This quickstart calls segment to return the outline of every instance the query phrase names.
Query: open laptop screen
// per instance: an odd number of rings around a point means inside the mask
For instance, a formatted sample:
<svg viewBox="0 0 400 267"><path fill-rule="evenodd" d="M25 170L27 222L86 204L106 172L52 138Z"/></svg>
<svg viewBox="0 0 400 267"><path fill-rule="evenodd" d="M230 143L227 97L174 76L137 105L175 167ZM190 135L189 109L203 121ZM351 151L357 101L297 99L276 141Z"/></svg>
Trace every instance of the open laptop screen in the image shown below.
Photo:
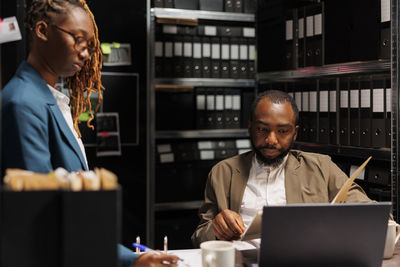
<svg viewBox="0 0 400 267"><path fill-rule="evenodd" d="M297 204L282 206L266 206L263 211L262 226L262 236L259 259L259 266L287 267L292 266L323 267L380 267L382 263L385 239L391 204L389 202L379 203L311 204Z"/></svg>

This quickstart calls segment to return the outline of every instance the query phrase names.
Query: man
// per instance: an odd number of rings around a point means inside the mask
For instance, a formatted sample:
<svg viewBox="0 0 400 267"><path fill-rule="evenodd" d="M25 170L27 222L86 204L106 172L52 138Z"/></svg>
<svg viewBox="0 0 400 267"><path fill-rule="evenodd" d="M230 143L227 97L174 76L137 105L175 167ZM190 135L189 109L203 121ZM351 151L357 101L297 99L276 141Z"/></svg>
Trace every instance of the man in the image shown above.
<svg viewBox="0 0 400 267"><path fill-rule="evenodd" d="M252 106L248 129L251 139L253 151L242 154L222 161L215 165L209 174L205 191L205 202L199 211L201 221L192 237L193 244L198 247L201 242L214 239L227 240L237 240L256 214L265 205L279 205L293 203L307 203L330 202L348 178L331 160L329 156L292 150L291 147L296 139L298 130L298 109L293 99L286 93L279 91L267 91L260 94L255 100ZM347 202L367 202L371 201L357 184L353 184L347 196Z"/></svg>
<svg viewBox="0 0 400 267"><path fill-rule="evenodd" d="M20 65L15 75L2 91L2 163L3 171L8 168L19 168L44 173L48 173L58 167L62 167L70 171L88 170L88 166L78 127L78 116L89 107L90 113L90 93L96 92L101 96L102 85L100 72L102 64L102 58L97 28L93 16L84 0L33 0L27 13L25 23L30 32L31 47L27 60ZM132 251L120 245L118 249L121 266L176 266L177 257L169 255L143 254L137 257ZM67 96L54 89L56 83L60 77L66 78L70 92L71 101Z"/></svg>

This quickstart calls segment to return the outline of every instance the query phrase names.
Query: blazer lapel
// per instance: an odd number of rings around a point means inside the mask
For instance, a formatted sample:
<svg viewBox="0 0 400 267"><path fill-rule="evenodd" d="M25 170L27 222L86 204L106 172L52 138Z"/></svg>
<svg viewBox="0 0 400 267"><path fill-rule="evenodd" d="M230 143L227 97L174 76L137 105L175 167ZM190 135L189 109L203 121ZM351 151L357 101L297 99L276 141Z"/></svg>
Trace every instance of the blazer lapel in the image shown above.
<svg viewBox="0 0 400 267"><path fill-rule="evenodd" d="M87 167L80 148L77 142L75 137L71 131L71 130L65 120L60 110L57 105L49 105L51 111L53 115L54 116L59 128L62 133L66 138L68 142L73 149L76 154L79 158L81 162L82 168L87 171Z"/></svg>
<svg viewBox="0 0 400 267"><path fill-rule="evenodd" d="M286 199L288 204L293 203L302 203L302 190L298 190L301 188L301 182L298 176L298 168L300 167L300 163L296 157L293 153L289 152L287 163L285 170L285 179Z"/></svg>
<svg viewBox="0 0 400 267"><path fill-rule="evenodd" d="M233 170L230 197L230 209L234 211L239 212L241 205L242 200L247 183L254 153L253 152L243 155L243 158L239 162L238 166L233 167Z"/></svg>

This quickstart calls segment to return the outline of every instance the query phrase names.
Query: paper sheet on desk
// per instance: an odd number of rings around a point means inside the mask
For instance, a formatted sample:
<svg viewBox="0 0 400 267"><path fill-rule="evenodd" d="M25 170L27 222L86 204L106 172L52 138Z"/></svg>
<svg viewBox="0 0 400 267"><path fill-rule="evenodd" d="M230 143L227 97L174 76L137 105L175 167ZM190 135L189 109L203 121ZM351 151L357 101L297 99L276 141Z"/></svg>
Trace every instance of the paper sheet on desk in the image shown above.
<svg viewBox="0 0 400 267"><path fill-rule="evenodd" d="M169 254L175 255L183 259L183 262L181 261L178 262L178 267L202 267L201 250L202 249L192 249L188 250L173 250L168 252L168 254Z"/></svg>
<svg viewBox="0 0 400 267"><path fill-rule="evenodd" d="M251 240L254 239L261 238L261 231L262 215L262 211L259 211L242 235L240 240L243 241Z"/></svg>

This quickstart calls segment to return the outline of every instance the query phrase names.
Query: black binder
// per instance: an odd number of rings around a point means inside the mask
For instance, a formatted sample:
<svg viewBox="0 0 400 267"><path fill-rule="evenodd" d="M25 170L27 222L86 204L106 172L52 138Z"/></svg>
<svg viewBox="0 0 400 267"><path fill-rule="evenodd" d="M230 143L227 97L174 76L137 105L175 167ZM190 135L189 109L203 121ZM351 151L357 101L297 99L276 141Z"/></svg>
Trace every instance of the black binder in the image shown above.
<svg viewBox="0 0 400 267"><path fill-rule="evenodd" d="M337 135L339 127L337 126L337 122L339 122L339 118L337 110L338 110L339 97L336 91L337 84L336 80L335 82L331 81L329 88L329 143L332 144L338 144Z"/></svg>
<svg viewBox="0 0 400 267"><path fill-rule="evenodd" d="M212 65L211 76L213 78L220 78L221 66L221 48L220 39L217 37L212 37L211 40L211 67Z"/></svg>
<svg viewBox="0 0 400 267"><path fill-rule="evenodd" d="M340 81L340 92L339 99L340 103L339 108L340 106L339 113L339 141L340 145L349 145L349 127L350 123L349 116L349 105L350 103L349 86L348 82L344 81Z"/></svg>
<svg viewBox="0 0 400 267"><path fill-rule="evenodd" d="M305 25L306 45L305 43L306 51L306 66L313 66L322 65L322 31L323 33L322 24L322 15L321 4L316 4L314 5L310 5L305 8Z"/></svg>
<svg viewBox="0 0 400 267"><path fill-rule="evenodd" d="M240 57L240 53L239 48L240 50L239 43L239 39L237 38L230 38L230 78L237 79L240 77L240 65L239 61Z"/></svg>
<svg viewBox="0 0 400 267"><path fill-rule="evenodd" d="M209 37L202 37L202 77L205 78L210 78L211 76L211 71L212 67L211 62L211 42Z"/></svg>
<svg viewBox="0 0 400 267"><path fill-rule="evenodd" d="M183 9L187 9L196 10L198 9L198 0L174 0L174 4L175 8Z"/></svg>
<svg viewBox="0 0 400 267"><path fill-rule="evenodd" d="M163 77L164 75L164 70L163 72L164 66L163 62L164 58L164 45L162 40L161 39L157 39L155 43L155 47L154 51L155 55L155 73L156 77Z"/></svg>
<svg viewBox="0 0 400 267"><path fill-rule="evenodd" d="M216 121L215 104L215 88L208 88L206 92L206 128L209 129L215 129L216 125Z"/></svg>
<svg viewBox="0 0 400 267"><path fill-rule="evenodd" d="M200 87L195 89L196 95L196 128L199 129L205 129L207 125L206 103L206 92L205 88Z"/></svg>
<svg viewBox="0 0 400 267"><path fill-rule="evenodd" d="M386 143L385 140L386 136L385 113L385 82L383 78L373 79L372 100L372 116L371 143L372 147L377 148L385 147Z"/></svg>
<svg viewBox="0 0 400 267"><path fill-rule="evenodd" d="M223 0L199 0L199 6L200 10L217 11L223 12Z"/></svg>
<svg viewBox="0 0 400 267"><path fill-rule="evenodd" d="M307 85L309 92L309 115L308 119L309 125L309 142L313 142L313 143L317 142L317 130L318 132L317 125L317 119L318 113L317 115L318 107L318 95L316 85L315 83L309 82Z"/></svg>
<svg viewBox="0 0 400 267"><path fill-rule="evenodd" d="M234 12L234 0L224 0L224 11L227 12Z"/></svg>
<svg viewBox="0 0 400 267"><path fill-rule="evenodd" d="M241 91L242 90L234 88L236 89L232 89L233 96L232 97L232 111L233 115L232 126L231 128L236 128L234 129L240 128L241 124Z"/></svg>
<svg viewBox="0 0 400 267"><path fill-rule="evenodd" d="M218 29L218 35L222 37L241 37L242 35L242 29L241 27L227 26L219 26Z"/></svg>
<svg viewBox="0 0 400 267"><path fill-rule="evenodd" d="M370 80L361 80L360 83L360 118L361 116L360 123L360 146L365 147L370 147L371 145L371 117L372 113L371 104L371 85L372 85Z"/></svg>
<svg viewBox="0 0 400 267"><path fill-rule="evenodd" d="M227 87L224 91L224 128L227 129L233 128L232 127L233 121L233 93L232 89L228 88Z"/></svg>
<svg viewBox="0 0 400 267"><path fill-rule="evenodd" d="M173 59L174 77L184 77L184 66L183 47L183 36L179 35L175 35L177 36L174 36L174 57Z"/></svg>
<svg viewBox="0 0 400 267"><path fill-rule="evenodd" d="M164 0L164 7L167 8L173 8L174 6L174 0Z"/></svg>
<svg viewBox="0 0 400 267"><path fill-rule="evenodd" d="M382 59L390 59L391 51L391 34L390 30L391 24L390 19L391 21L390 15L391 17L390 10L390 0L388 1L381 1L380 32L380 37L379 58Z"/></svg>
<svg viewBox="0 0 400 267"><path fill-rule="evenodd" d="M230 43L229 38L221 38L221 73L220 78L230 78Z"/></svg>
<svg viewBox="0 0 400 267"><path fill-rule="evenodd" d="M164 0L153 0L153 6L156 7L160 7L160 8L164 7Z"/></svg>
<svg viewBox="0 0 400 267"><path fill-rule="evenodd" d="M289 69L294 69L295 67L295 56L294 58L295 50L295 30L296 30L294 26L295 25L294 21L295 15L296 10L289 10L287 14L285 22L285 54L286 68Z"/></svg>
<svg viewBox="0 0 400 267"><path fill-rule="evenodd" d="M246 79L248 78L248 59L249 59L248 55L249 47L247 43L247 40L243 38L239 39L239 78Z"/></svg>
<svg viewBox="0 0 400 267"><path fill-rule="evenodd" d="M193 69L192 76L195 78L201 78L202 76L202 68L203 70L202 63L202 49L201 38L196 36L194 37L193 38Z"/></svg>
<svg viewBox="0 0 400 267"><path fill-rule="evenodd" d="M349 131L350 137L350 144L348 145L355 146L360 146L360 103L360 92L359 83L358 79L352 78L349 80L350 92L350 133Z"/></svg>
<svg viewBox="0 0 400 267"><path fill-rule="evenodd" d="M216 129L220 129L224 128L224 92L223 88L218 88L216 89L215 102L215 127Z"/></svg>
<svg viewBox="0 0 400 267"><path fill-rule="evenodd" d="M297 60L297 65L300 69L301 68L305 67L305 47L306 43L305 32L305 9L304 7L297 9L298 23L297 22L298 30L298 41Z"/></svg>
<svg viewBox="0 0 400 267"><path fill-rule="evenodd" d="M319 143L326 144L328 144L330 140L329 131L329 99L329 95L331 84L331 80L324 80L320 82L319 93L319 127L318 131L319 135Z"/></svg>
<svg viewBox="0 0 400 267"><path fill-rule="evenodd" d="M256 0L244 0L244 13L249 13L254 14L256 11Z"/></svg>
<svg viewBox="0 0 400 267"><path fill-rule="evenodd" d="M192 77L193 75L193 71L192 73L193 67L193 47L192 36L184 36L183 50L184 60L184 77Z"/></svg>
<svg viewBox="0 0 400 267"><path fill-rule="evenodd" d="M248 78L253 79L255 76L256 71L255 60L255 40L253 39L249 39L248 44L249 42L249 52L248 73Z"/></svg>
<svg viewBox="0 0 400 267"><path fill-rule="evenodd" d="M243 12L243 0L237 0L233 1L234 3L233 11L236 12L240 13Z"/></svg>
<svg viewBox="0 0 400 267"><path fill-rule="evenodd" d="M173 52L174 45L173 40L174 42L173 36L169 35L164 35L164 58L163 62L164 66L163 68L164 72L164 77L173 77L174 69L174 61L173 56L174 50Z"/></svg>

